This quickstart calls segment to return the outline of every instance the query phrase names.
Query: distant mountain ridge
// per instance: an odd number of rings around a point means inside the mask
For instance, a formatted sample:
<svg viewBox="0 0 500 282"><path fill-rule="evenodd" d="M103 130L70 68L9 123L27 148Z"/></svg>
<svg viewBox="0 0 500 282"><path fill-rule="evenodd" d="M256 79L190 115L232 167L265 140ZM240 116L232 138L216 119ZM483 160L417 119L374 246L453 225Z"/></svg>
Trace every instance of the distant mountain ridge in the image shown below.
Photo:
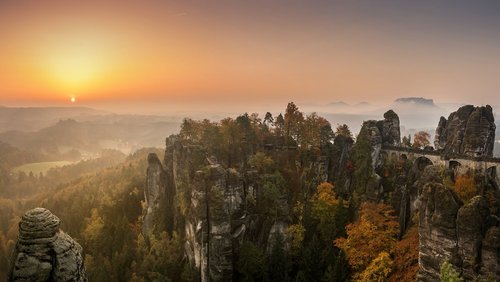
<svg viewBox="0 0 500 282"><path fill-rule="evenodd" d="M412 103L427 106L436 106L434 103L433 99L429 99L421 97L402 97L404 98L399 98L394 101L394 103Z"/></svg>
<svg viewBox="0 0 500 282"><path fill-rule="evenodd" d="M0 132L12 130L29 131L35 131L55 124L58 120L71 118L84 117L107 114L107 112L86 107L10 107L0 106Z"/></svg>
<svg viewBox="0 0 500 282"><path fill-rule="evenodd" d="M162 135L176 132L179 128L179 121L164 117L148 116L104 115L98 115L83 121L79 121L71 118L58 120L52 125L36 131L27 131L11 130L0 133L0 141L7 143L22 149L28 149L53 155L57 155L75 150L80 152L82 155L99 153L102 149L116 149L126 153L142 147L149 147L160 146L163 144Z"/></svg>

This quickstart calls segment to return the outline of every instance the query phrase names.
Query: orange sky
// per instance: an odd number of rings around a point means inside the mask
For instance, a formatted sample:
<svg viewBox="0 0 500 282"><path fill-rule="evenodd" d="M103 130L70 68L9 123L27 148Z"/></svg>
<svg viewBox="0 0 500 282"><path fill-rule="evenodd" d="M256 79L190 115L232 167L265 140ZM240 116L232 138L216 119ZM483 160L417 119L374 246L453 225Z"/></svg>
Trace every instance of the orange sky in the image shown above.
<svg viewBox="0 0 500 282"><path fill-rule="evenodd" d="M422 96L444 101L495 103L498 91L500 27L498 16L499 6L493 2L479 1L473 7L465 1L441 1L437 4L419 4L414 1L377 1L378 6L366 1L347 1L343 2L324 1L106 1L34 1L2 0L0 6L0 104L19 103L63 103L73 96L83 103L138 101L200 103L227 101L236 103L273 102L284 103L290 101L327 103L340 100L351 101L387 102L401 96Z"/></svg>

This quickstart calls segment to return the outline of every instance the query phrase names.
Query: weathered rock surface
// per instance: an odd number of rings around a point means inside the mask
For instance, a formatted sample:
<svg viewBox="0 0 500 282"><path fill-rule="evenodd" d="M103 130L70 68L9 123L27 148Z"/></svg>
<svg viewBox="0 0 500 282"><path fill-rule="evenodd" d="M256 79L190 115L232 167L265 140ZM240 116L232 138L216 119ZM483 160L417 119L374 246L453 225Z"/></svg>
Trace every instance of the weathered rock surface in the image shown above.
<svg viewBox="0 0 500 282"><path fill-rule="evenodd" d="M156 155L150 155L147 173L147 182L145 194L147 201L147 211L144 217L144 233L152 232L159 217L172 223L173 231L177 232L184 240L184 249L187 259L199 275L196 279L203 281L232 281L235 274L234 264L238 257L240 247L245 240L250 240L263 249L269 249L277 233L286 240L289 218L289 210L286 193L278 201L276 208L278 214L274 219L261 218L257 212L257 207L262 196L259 186L260 175L252 167L228 168L219 162L216 157L208 154L204 147L189 140L181 140L176 136L172 136L167 139L164 164L159 161ZM310 169L316 173L319 182L328 179L328 160L320 158L315 167Z"/></svg>
<svg viewBox="0 0 500 282"><path fill-rule="evenodd" d="M46 209L38 208L26 212L19 224L19 237L12 258L11 266L10 281L87 281L82 255L81 254L82 250L81 246L68 235L59 229L60 219Z"/></svg>
<svg viewBox="0 0 500 282"><path fill-rule="evenodd" d="M419 189L418 207L419 211L419 272L417 276L417 281L439 281L440 266L447 259L461 273L462 277L468 280L472 280L479 277L500 280L500 245L499 241L500 231L498 217L491 205L495 200L480 195L476 196L464 205L454 192L441 184L440 167L431 165L426 167L420 178L416 183Z"/></svg>
<svg viewBox="0 0 500 282"><path fill-rule="evenodd" d="M378 122L379 129L382 134L382 145L385 146L387 145L392 146L398 146L401 144L400 129L400 123L399 116L392 110L388 110L384 115L384 120Z"/></svg>
<svg viewBox="0 0 500 282"><path fill-rule="evenodd" d="M435 135L435 145L436 149L442 149L444 154L448 155L461 154L472 156L492 156L494 144L496 126L494 122L494 118L491 106L487 106L475 107L471 105L467 105L460 108L455 112L451 113L447 119L441 116Z"/></svg>
<svg viewBox="0 0 500 282"><path fill-rule="evenodd" d="M447 127L448 121L445 117L441 116L436 129L435 134L434 141L434 145L435 149L442 149L446 146L447 136Z"/></svg>
<svg viewBox="0 0 500 282"><path fill-rule="evenodd" d="M364 122L361 130L367 130L372 147L371 160L372 158L372 168L375 169L381 164L380 152L381 152L383 140L382 139L382 134L380 129L378 126L378 122L373 120L369 120Z"/></svg>
<svg viewBox="0 0 500 282"><path fill-rule="evenodd" d="M351 137L338 135L334 141L334 150L333 155L337 156L337 158L330 158L329 163L328 182L335 183L337 184L336 192L340 195L344 197L348 198L350 194L350 178L345 168L346 168L353 145L354 141Z"/></svg>
<svg viewBox="0 0 500 282"><path fill-rule="evenodd" d="M419 251L419 263L420 269L417 278L418 281L439 281L439 276L440 266L443 261L448 260L455 265L459 264L457 253L456 216L459 209L462 204L453 192L437 181L432 181L426 183L421 189L419 212L419 238L420 242ZM429 175L429 180L435 180L433 176L437 173L437 168L432 165L426 168L424 173Z"/></svg>
<svg viewBox="0 0 500 282"><path fill-rule="evenodd" d="M146 209L145 214L143 220L143 226L142 226L144 235L148 235L152 230L153 221L154 213L159 207L161 198L165 194L164 187L165 187L164 182L165 174L161 162L156 154L153 153L148 155L148 164L146 180L146 188L144 192L145 196Z"/></svg>
<svg viewBox="0 0 500 282"><path fill-rule="evenodd" d="M472 279L476 276L480 269L481 259L481 248L484 234L488 227L489 211L488 206L485 200L482 196L475 196L470 202L459 209L457 216L457 225L458 253L462 261L463 276L469 279Z"/></svg>
<svg viewBox="0 0 500 282"><path fill-rule="evenodd" d="M400 133L400 124L398 115L394 111L390 110L384 113L384 119L379 121L371 120L365 121L362 126L362 130L368 130L372 147L372 164L373 170L381 164L380 152L383 146L398 146L401 144Z"/></svg>

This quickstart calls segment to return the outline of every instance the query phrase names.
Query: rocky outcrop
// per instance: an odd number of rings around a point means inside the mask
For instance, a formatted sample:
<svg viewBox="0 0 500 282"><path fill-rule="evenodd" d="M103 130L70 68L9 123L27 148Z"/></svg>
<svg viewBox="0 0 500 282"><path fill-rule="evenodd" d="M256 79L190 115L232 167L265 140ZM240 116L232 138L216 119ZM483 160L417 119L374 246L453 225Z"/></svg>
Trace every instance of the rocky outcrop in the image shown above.
<svg viewBox="0 0 500 282"><path fill-rule="evenodd" d="M382 135L382 146L398 146L401 144L400 129L400 125L399 116L392 110L388 110L384 115L384 120L379 121L377 124Z"/></svg>
<svg viewBox="0 0 500 282"><path fill-rule="evenodd" d="M435 132L434 143L434 148L437 149L442 149L446 146L446 142L447 126L448 121L445 117L441 116L437 127Z"/></svg>
<svg viewBox="0 0 500 282"><path fill-rule="evenodd" d="M440 265L447 260L461 273L462 277L468 280L473 280L479 277L491 279L498 281L500 277L500 245L499 240L500 232L498 216L492 206L497 199L498 195L491 194L487 197L479 195L474 197L464 205L454 192L443 185L439 167L431 165L426 167L417 184L419 191L418 205L419 213L419 272L417 276L417 281L439 281ZM491 187L486 187L488 192Z"/></svg>
<svg viewBox="0 0 500 282"><path fill-rule="evenodd" d="M469 279L473 279L479 272L481 265L481 251L483 238L488 226L489 212L488 205L484 198L480 196L476 196L467 204L460 208L457 214L457 230L458 254L461 259L462 263L463 276Z"/></svg>
<svg viewBox="0 0 500 282"><path fill-rule="evenodd" d="M352 149L354 141L350 136L337 135L334 141L334 148L332 156L333 155L337 157L333 158L329 158L329 163L328 182L332 183L336 183L336 192L341 196L347 198L349 197L351 192L350 189L350 182L351 178L348 174L346 169Z"/></svg>
<svg viewBox="0 0 500 282"><path fill-rule="evenodd" d="M81 253L82 249L80 245L59 228L60 220L47 209L40 208L36 208L25 213L19 225L19 237L12 258L11 266L10 281L87 281Z"/></svg>
<svg viewBox="0 0 500 282"><path fill-rule="evenodd" d="M494 118L491 106L487 106L475 107L471 105L460 107L456 112L451 113L447 119L441 116L435 135L435 148L443 150L444 155L493 156L493 151L495 136L495 132L496 126L494 122Z"/></svg>
<svg viewBox="0 0 500 282"><path fill-rule="evenodd" d="M373 120L368 120L370 121L365 121L362 126L361 131L366 130L367 133L372 147L371 159L372 161L372 168L374 169L380 165L381 163L380 154L382 147L382 134L380 128L377 126L378 122Z"/></svg>
<svg viewBox="0 0 500 282"><path fill-rule="evenodd" d="M390 110L384 113L384 119L379 121L371 120L365 121L362 126L361 130L367 130L372 147L372 166L375 170L381 163L380 153L383 146L398 146L401 144L399 118L397 114L394 111Z"/></svg>
<svg viewBox="0 0 500 282"><path fill-rule="evenodd" d="M160 201L164 193L164 180L165 176L162 164L157 155L153 153L148 155L148 164L146 180L146 189L144 190L145 202L146 205L145 214L143 218L143 233L147 240L149 234L152 233L154 212L158 210L160 205Z"/></svg>
<svg viewBox="0 0 500 282"><path fill-rule="evenodd" d="M455 265L459 264L457 253L456 216L459 209L462 204L455 194L436 179L440 179L438 175L438 167L434 166L428 166L424 172L430 181L425 183L421 190L419 210L419 263L420 269L417 278L418 281L439 281L440 266L443 261L448 260Z"/></svg>
<svg viewBox="0 0 500 282"><path fill-rule="evenodd" d="M156 155L150 155L148 159L147 179L145 195L147 203L143 229L145 233L158 231L158 225L165 221L171 223L174 231L183 238L185 255L201 281L230 281L234 279L235 272L234 265L237 260L240 246L247 240L253 242L264 250L269 250L278 234L286 240L290 214L287 202L287 193L283 194L276 205L277 216L272 218L260 216L257 210L262 200L263 195L259 185L262 176L252 167L243 167L229 168L220 163L216 156L210 155L203 146L190 140L184 140L172 135L167 140L164 163L160 162ZM328 160L320 158L314 168L310 168L317 176L318 181L324 180L329 176Z"/></svg>

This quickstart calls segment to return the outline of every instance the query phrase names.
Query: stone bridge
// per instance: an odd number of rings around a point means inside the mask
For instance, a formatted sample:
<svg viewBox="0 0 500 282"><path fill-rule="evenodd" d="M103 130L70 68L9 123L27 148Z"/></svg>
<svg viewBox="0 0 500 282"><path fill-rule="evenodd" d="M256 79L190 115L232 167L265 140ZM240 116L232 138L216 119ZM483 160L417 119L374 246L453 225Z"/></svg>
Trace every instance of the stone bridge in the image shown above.
<svg viewBox="0 0 500 282"><path fill-rule="evenodd" d="M444 155L438 150L426 150L402 147L387 146L382 148L381 152L382 158L394 158L392 157L404 158L416 162L420 162L426 164L440 165L460 172L464 172L470 169L482 171L489 175L496 177L498 184L500 179L500 158L486 157L474 157L463 155Z"/></svg>

